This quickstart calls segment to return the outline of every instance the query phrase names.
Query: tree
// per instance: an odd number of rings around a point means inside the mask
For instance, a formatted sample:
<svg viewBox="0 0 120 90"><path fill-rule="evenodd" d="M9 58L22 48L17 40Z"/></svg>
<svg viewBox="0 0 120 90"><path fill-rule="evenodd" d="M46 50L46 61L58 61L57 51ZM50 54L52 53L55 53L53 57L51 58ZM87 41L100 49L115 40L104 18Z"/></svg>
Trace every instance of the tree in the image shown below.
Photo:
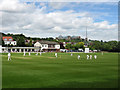
<svg viewBox="0 0 120 90"><path fill-rule="evenodd" d="M119 53L120 51L120 42L119 40L117 48Z"/></svg>
<svg viewBox="0 0 120 90"><path fill-rule="evenodd" d="M25 46L25 38L23 37L18 37L17 40L17 46Z"/></svg>
<svg viewBox="0 0 120 90"><path fill-rule="evenodd" d="M101 42L99 41L93 41L91 45L89 45L89 48L99 50L101 50Z"/></svg>
<svg viewBox="0 0 120 90"><path fill-rule="evenodd" d="M79 47L80 48L84 48L84 42L80 42L78 43Z"/></svg>
<svg viewBox="0 0 120 90"><path fill-rule="evenodd" d="M110 51L112 49L110 45L107 43L106 42L103 46L103 51Z"/></svg>
<svg viewBox="0 0 120 90"><path fill-rule="evenodd" d="M30 39L29 46L32 47L32 39Z"/></svg>
<svg viewBox="0 0 120 90"><path fill-rule="evenodd" d="M116 41L109 41L108 43L110 46L111 47L109 51L116 52L118 51L118 42Z"/></svg>
<svg viewBox="0 0 120 90"><path fill-rule="evenodd" d="M68 44L66 44L65 48L70 50L71 48L72 50L72 46L69 42Z"/></svg>
<svg viewBox="0 0 120 90"><path fill-rule="evenodd" d="M62 44L64 43L60 43L60 49L65 49L64 45Z"/></svg>
<svg viewBox="0 0 120 90"><path fill-rule="evenodd" d="M74 47L77 51L79 48L83 48L84 50L84 43L82 42L80 42L76 44L75 43Z"/></svg>
<svg viewBox="0 0 120 90"><path fill-rule="evenodd" d="M5 46L5 44L3 40L2 41L2 46Z"/></svg>

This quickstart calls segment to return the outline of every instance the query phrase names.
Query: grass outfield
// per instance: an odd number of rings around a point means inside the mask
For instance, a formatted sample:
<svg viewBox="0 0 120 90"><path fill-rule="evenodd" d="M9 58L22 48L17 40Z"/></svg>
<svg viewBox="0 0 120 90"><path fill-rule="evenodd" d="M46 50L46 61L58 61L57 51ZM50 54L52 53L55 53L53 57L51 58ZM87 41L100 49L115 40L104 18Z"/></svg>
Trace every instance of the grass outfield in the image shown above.
<svg viewBox="0 0 120 90"><path fill-rule="evenodd" d="M3 88L116 88L118 85L118 54L116 53L104 53L104 55L101 55L101 53L96 53L97 54L98 58L97 60L93 59L94 60L86 60L86 55L85 53L75 53L71 58L70 53L58 53L58 58L55 58L54 53L43 53L42 56L35 56L35 52L34 54L33 52L31 56L23 56L23 53L12 53L12 61L8 61L7 58L7 54L4 53L2 56L2 67L3 73L2 84ZM78 60L77 57L78 54L82 57L80 58L82 59ZM96 54L94 53L90 53L93 55Z"/></svg>

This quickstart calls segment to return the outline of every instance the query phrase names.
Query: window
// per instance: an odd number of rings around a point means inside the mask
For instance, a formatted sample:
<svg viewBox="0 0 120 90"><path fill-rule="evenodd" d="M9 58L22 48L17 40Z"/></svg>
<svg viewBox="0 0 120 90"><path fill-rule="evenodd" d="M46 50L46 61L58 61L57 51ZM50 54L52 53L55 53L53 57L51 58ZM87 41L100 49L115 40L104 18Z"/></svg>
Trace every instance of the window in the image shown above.
<svg viewBox="0 0 120 90"><path fill-rule="evenodd" d="M6 37L4 40L7 41Z"/></svg>
<svg viewBox="0 0 120 90"><path fill-rule="evenodd" d="M12 41L12 39L9 39L9 41Z"/></svg>

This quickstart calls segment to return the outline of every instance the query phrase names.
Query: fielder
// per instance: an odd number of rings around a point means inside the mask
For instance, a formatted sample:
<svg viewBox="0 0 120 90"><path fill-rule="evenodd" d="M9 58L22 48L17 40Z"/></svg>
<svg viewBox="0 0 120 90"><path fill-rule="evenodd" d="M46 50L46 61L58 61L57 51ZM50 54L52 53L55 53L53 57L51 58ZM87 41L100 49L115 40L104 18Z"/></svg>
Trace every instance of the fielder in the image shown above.
<svg viewBox="0 0 120 90"><path fill-rule="evenodd" d="M31 53L29 51L29 56L31 56Z"/></svg>
<svg viewBox="0 0 120 90"><path fill-rule="evenodd" d="M40 53L40 57L42 55L41 51Z"/></svg>
<svg viewBox="0 0 120 90"><path fill-rule="evenodd" d="M26 56L26 52L24 50L24 55L22 56Z"/></svg>
<svg viewBox="0 0 120 90"><path fill-rule="evenodd" d="M80 59L80 55L78 55L78 61Z"/></svg>
<svg viewBox="0 0 120 90"><path fill-rule="evenodd" d="M57 53L55 53L56 59L57 57Z"/></svg>
<svg viewBox="0 0 120 90"><path fill-rule="evenodd" d="M35 54L38 55L38 52Z"/></svg>
<svg viewBox="0 0 120 90"><path fill-rule="evenodd" d="M8 61L11 60L11 55L12 54L8 53Z"/></svg>
<svg viewBox="0 0 120 90"><path fill-rule="evenodd" d="M103 56L103 51L102 54Z"/></svg>
<svg viewBox="0 0 120 90"><path fill-rule="evenodd" d="M92 55L90 55L90 59L92 59Z"/></svg>
<svg viewBox="0 0 120 90"><path fill-rule="evenodd" d="M94 58L97 59L97 55L94 55Z"/></svg>
<svg viewBox="0 0 120 90"><path fill-rule="evenodd" d="M87 61L89 59L89 55L87 55Z"/></svg>
<svg viewBox="0 0 120 90"><path fill-rule="evenodd" d="M72 56L73 56L72 52L71 55Z"/></svg>

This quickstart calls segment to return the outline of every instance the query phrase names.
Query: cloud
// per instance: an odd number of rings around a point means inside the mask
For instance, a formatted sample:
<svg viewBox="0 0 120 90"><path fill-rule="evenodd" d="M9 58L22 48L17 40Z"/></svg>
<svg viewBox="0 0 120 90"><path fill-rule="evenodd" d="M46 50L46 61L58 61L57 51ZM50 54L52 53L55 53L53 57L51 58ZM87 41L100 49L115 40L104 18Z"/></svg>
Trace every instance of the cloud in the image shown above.
<svg viewBox="0 0 120 90"><path fill-rule="evenodd" d="M73 10L69 10L63 11L58 10L60 11L47 12L47 6L43 3L39 4L43 7L40 8L36 7L34 3L30 4L23 3L16 1L18 0L14 0L11 2L9 2L9 0L6 1L8 2L4 1L0 4L0 10L2 14L2 26L0 29L3 31L1 32L10 33L23 33L28 36L39 37L47 37L51 36L56 37L61 34L64 35L78 35L82 37L85 37L85 33L86 27L87 25L88 31L88 37L92 39L97 39L102 40L100 39L106 40L117 39L117 24L112 24L110 25L108 21L96 22L95 21L93 17L92 18L91 13L84 11L86 12L76 12ZM62 3L58 4L58 8L56 5L56 7L57 9L63 7ZM52 4L53 6L57 4L53 3ZM107 34L107 38L106 36Z"/></svg>
<svg viewBox="0 0 120 90"><path fill-rule="evenodd" d="M118 2L120 0L20 0L23 2L46 2L44 1L49 2Z"/></svg>
<svg viewBox="0 0 120 90"><path fill-rule="evenodd" d="M68 5L70 3L64 2L65 3L61 2L57 3L58 2L51 2L48 4L51 9L60 9Z"/></svg>
<svg viewBox="0 0 120 90"><path fill-rule="evenodd" d="M27 8L24 8L27 6L23 4L19 4L19 1L17 0L10 0L12 1L8 0L4 0L6 1L2 1L0 5L0 10L2 11L6 11L7 13L7 11L12 12L25 11L23 10Z"/></svg>

